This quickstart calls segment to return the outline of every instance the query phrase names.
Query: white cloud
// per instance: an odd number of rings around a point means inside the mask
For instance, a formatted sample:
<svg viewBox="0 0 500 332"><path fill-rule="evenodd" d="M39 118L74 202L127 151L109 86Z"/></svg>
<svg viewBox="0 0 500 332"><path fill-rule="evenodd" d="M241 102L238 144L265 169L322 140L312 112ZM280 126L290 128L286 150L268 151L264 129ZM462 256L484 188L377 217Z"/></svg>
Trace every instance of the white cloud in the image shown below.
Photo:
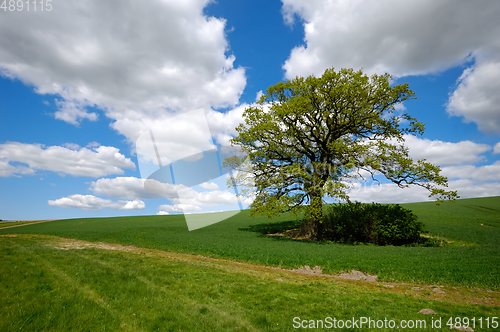
<svg viewBox="0 0 500 332"><path fill-rule="evenodd" d="M178 198L170 198L173 204L174 205L163 205L158 208L161 210L169 212L189 213L207 211L206 207L213 207L217 206L225 211L227 209L238 210L238 198L234 192L227 190L215 190L199 192L192 188L189 187L179 188L178 194ZM209 183L208 186L201 183L200 187L207 189L213 189L220 186L215 183ZM242 203L245 205L251 204L252 199L242 199ZM227 175L221 182L225 182Z"/></svg>
<svg viewBox="0 0 500 332"><path fill-rule="evenodd" d="M263 95L263 91L261 90L257 92L255 102L258 102Z"/></svg>
<svg viewBox="0 0 500 332"><path fill-rule="evenodd" d="M475 181L500 181L500 160L490 165L478 166L469 165L457 166L444 167L442 170L442 174L450 179L469 179Z"/></svg>
<svg viewBox="0 0 500 332"><path fill-rule="evenodd" d="M58 146L52 146L46 147L40 144L27 144L16 142L8 142L0 145L0 159L2 162L0 165L0 174L7 174L7 176L17 174L33 174L37 170L45 170L77 176L99 177L114 174L124 174L123 169L135 169L135 164L128 158L121 154L117 148L106 146L101 146L93 148L81 148L75 145L70 148ZM25 164L29 166L30 171L24 166L12 166L12 162Z"/></svg>
<svg viewBox="0 0 500 332"><path fill-rule="evenodd" d="M136 142L136 150L141 171L141 176L143 173L142 168L148 164L155 164L159 170L158 156L162 165L167 165L173 161L188 157L214 148L212 136L204 111L201 109L166 118L149 123L148 130L145 130L138 138ZM143 177L148 177L149 175Z"/></svg>
<svg viewBox="0 0 500 332"><path fill-rule="evenodd" d="M367 185L367 186L357 183L355 187L350 192L350 197L351 201L358 201L368 203L374 202L379 203L408 203L415 202L432 201L433 199L428 197L429 193L426 189L412 185L408 188L400 188L395 184ZM458 194L461 198L467 198L497 196L500 196L500 182L484 182L480 183L467 179L449 181L448 190L457 190Z"/></svg>
<svg viewBox="0 0 500 332"><path fill-rule="evenodd" d="M165 211L160 211L156 214L159 215L169 215L169 212Z"/></svg>
<svg viewBox="0 0 500 332"><path fill-rule="evenodd" d="M70 150L74 150L76 151L81 149L81 148L78 144L72 143L64 143L62 146ZM96 146L100 146L99 144Z"/></svg>
<svg viewBox="0 0 500 332"><path fill-rule="evenodd" d="M55 118L67 122L71 124L78 125L83 119L87 119L91 121L97 121L98 117L98 114L94 112L88 112L85 108L87 105L81 102L75 101L64 101L56 100L56 104L59 110L54 113Z"/></svg>
<svg viewBox="0 0 500 332"><path fill-rule="evenodd" d="M186 204L176 204L174 205L160 205L159 207L160 213L164 214L168 214L170 212L179 213L183 213L201 212L201 208L199 206Z"/></svg>
<svg viewBox="0 0 500 332"><path fill-rule="evenodd" d="M117 177L115 178L102 178L90 184L90 188L92 192L98 195L116 198L127 199L152 199L172 197L176 197L176 189L174 185L168 184L156 183L157 187L161 187L161 190L150 191L145 189L145 179L141 179L133 177Z"/></svg>
<svg viewBox="0 0 500 332"><path fill-rule="evenodd" d="M490 165L476 166L469 164L486 161L486 157L481 154L492 150L491 146L484 144L479 144L469 141L463 141L454 143L435 140L423 139L405 135L405 145L410 149L410 156L416 159L425 159L429 162L442 166L442 175L447 177L449 186L445 190L458 190L458 195L462 198L483 197L500 195L500 160ZM375 182L360 182L354 183L350 193L351 201L387 203L404 203L428 201L433 199L428 197L429 193L426 189L418 186L411 186L403 189L392 183L383 183L379 185ZM367 179L371 178L364 173L363 176ZM378 176L381 181L384 176Z"/></svg>
<svg viewBox="0 0 500 332"><path fill-rule="evenodd" d="M500 142L498 142L494 147L494 149L493 153L496 154L500 154Z"/></svg>
<svg viewBox="0 0 500 332"><path fill-rule="evenodd" d="M235 194L226 190L226 191L215 190L211 191L203 192L198 192L191 188L187 188L178 192L182 203L191 206L211 206L224 204L231 205L238 204L237 198Z"/></svg>
<svg viewBox="0 0 500 332"><path fill-rule="evenodd" d="M410 149L410 156L416 159L425 159L429 162L442 166L442 175L447 177L449 185L448 190L457 190L460 197L464 198L494 196L500 194L500 160L491 165L477 166L469 164L484 161L486 158L482 154L493 149L488 144L479 144L469 141L462 141L457 143L445 142L437 140L422 139L412 136L405 136L405 145ZM396 184L390 183L377 184L373 182L355 182L350 192L351 201L387 203L404 203L426 201L433 200L428 197L429 193L426 189L417 186L401 189ZM363 174L366 179L371 178ZM378 176L382 180L384 176Z"/></svg>
<svg viewBox="0 0 500 332"><path fill-rule="evenodd" d="M88 110L89 105L104 111L107 116L117 121L112 126L134 143L140 130L145 130L142 120L163 118L174 110L182 112L199 108L230 107L237 104L246 84L244 69L233 67L234 56L225 56L229 46L224 34L225 20L204 16L203 9L211 0L158 0L138 3L125 1L111 2L93 0L85 1L68 0L53 2L54 10L47 15L34 15L27 11L16 12L11 15L2 15L0 26L0 74L6 77L14 78L34 87L37 93L58 95L56 118L75 124L85 119L96 120L99 115Z"/></svg>
<svg viewBox="0 0 500 332"><path fill-rule="evenodd" d="M199 185L199 186L205 189L211 190L215 190L219 189L219 187L216 183L212 182L210 183L204 182Z"/></svg>
<svg viewBox="0 0 500 332"><path fill-rule="evenodd" d="M16 165L16 166L10 164L8 160L1 160L0 158L0 177L6 177L15 176L19 177L21 175L34 175L35 171L25 166L20 165Z"/></svg>
<svg viewBox="0 0 500 332"><path fill-rule="evenodd" d="M235 205L239 203L235 194L228 191L213 190L220 187L214 182L200 184L201 187L212 191L198 192L192 188L181 185L174 185L153 180L147 180L131 177L118 177L113 179L103 178L91 183L90 188L94 194L104 196L116 198L133 200L167 198L174 203L170 208L160 209L170 212L183 212L183 206L186 212L200 212L202 206L231 205ZM183 195L180 199L178 192Z"/></svg>
<svg viewBox="0 0 500 332"><path fill-rule="evenodd" d="M463 117L465 122L475 122L481 131L488 134L500 133L500 49L498 18L500 14L500 2L494 0L482 1L480 6L469 0L411 0L405 1L383 0L370 2L358 0L348 1L344 0L305 1L301 0L283 0L282 12L286 22L292 23L296 14L304 21L305 41L306 45L295 47L283 66L287 78L312 75L320 76L329 67L362 69L368 74L388 72L396 77L436 73L473 60L474 64L463 72L456 90L451 94L447 107L448 114Z"/></svg>
<svg viewBox="0 0 500 332"><path fill-rule="evenodd" d="M306 45L294 48L284 66L287 79L297 76L320 75L329 67L363 69L368 73L380 73L387 72L397 77L408 75L419 75L438 72L462 63L472 55L476 56L479 51L483 52L491 47L500 34L500 26L497 21L500 14L500 3L496 1L482 1L479 7L476 2L465 0L421 0L405 1L383 0L377 1L343 0L306 1L302 0L282 0L284 19L290 23L294 15L298 15L304 22L305 40Z"/></svg>
<svg viewBox="0 0 500 332"><path fill-rule="evenodd" d="M135 143L141 176L145 179L160 168L160 161L163 166L177 160L192 157L201 157L201 152L214 149L214 141L223 146L229 146L231 138L237 134L235 129L243 120L242 114L249 105L244 104L222 114L211 109L205 111L201 109L184 113L167 118L158 119L154 121L146 120L138 127L131 124L130 129L127 129L130 135L137 135L132 132L142 131Z"/></svg>
<svg viewBox="0 0 500 332"><path fill-rule="evenodd" d="M143 201L137 200L133 200L135 201L129 201L122 207L119 209L130 210L143 209L145 208L145 204Z"/></svg>
<svg viewBox="0 0 500 332"><path fill-rule="evenodd" d="M237 131L235 129L239 124L243 122L243 114L244 110L253 105L242 104L227 112L223 113L218 112L211 110L206 113L206 118L211 131L217 143L222 145L229 146L230 144L229 140L233 137L237 135Z"/></svg>
<svg viewBox="0 0 500 332"><path fill-rule="evenodd" d="M463 180L450 181L449 188L453 190L457 190L459 195L463 198L485 197L496 196L500 196L500 182L477 183L471 180L467 179L461 179Z"/></svg>
<svg viewBox="0 0 500 332"><path fill-rule="evenodd" d="M90 190L95 194L109 197L134 200L141 199L155 199L164 198L172 200L178 199L177 191L189 189L189 188L181 184L174 185L169 183L162 183L158 181L150 179L149 180L132 177L118 177L114 178L102 178L94 182L90 182Z"/></svg>
<svg viewBox="0 0 500 332"><path fill-rule="evenodd" d="M401 112L406 110L406 106L405 108L404 103L398 103L394 105L395 111Z"/></svg>
<svg viewBox="0 0 500 332"><path fill-rule="evenodd" d="M71 208L77 208L87 210L100 210L104 208L113 209L126 210L130 210L145 209L145 203L139 200L127 201L119 201L115 202L110 200L104 199L90 195L85 195L75 194L77 195L72 195L55 200L49 200L48 203L51 206Z"/></svg>
<svg viewBox="0 0 500 332"><path fill-rule="evenodd" d="M411 156L415 159L427 159L427 161L441 166L452 165L458 165L468 163L474 163L483 161L486 158L480 154L491 150L491 146L484 144L480 144L469 141L461 141L456 143L418 138L410 135L405 135L405 145L409 148Z"/></svg>
<svg viewBox="0 0 500 332"><path fill-rule="evenodd" d="M497 54L498 61L480 61L473 66L465 70L458 81L458 86L449 99L447 106L448 113L455 116L462 116L465 122L475 122L478 126L479 130L487 134L500 134L500 54Z"/></svg>
<svg viewBox="0 0 500 332"><path fill-rule="evenodd" d="M420 187L414 186L402 189L395 184L380 184L366 185L358 181L350 191L349 198L350 196L351 201L358 201L368 203L374 202L377 203L401 203L420 202L430 200L429 193L426 189Z"/></svg>

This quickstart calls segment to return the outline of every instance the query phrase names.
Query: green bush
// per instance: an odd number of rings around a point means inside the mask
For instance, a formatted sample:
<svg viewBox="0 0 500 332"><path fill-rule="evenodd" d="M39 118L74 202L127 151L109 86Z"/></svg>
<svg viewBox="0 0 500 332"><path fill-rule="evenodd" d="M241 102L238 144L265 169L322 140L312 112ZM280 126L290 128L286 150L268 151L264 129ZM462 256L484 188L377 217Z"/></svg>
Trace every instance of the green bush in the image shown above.
<svg viewBox="0 0 500 332"><path fill-rule="evenodd" d="M357 242L371 243L381 245L400 245L418 243L420 239L420 234L424 228L423 223L417 221L417 216L411 211L403 208L399 205L383 205L375 203L368 204L357 203L335 204L328 207L323 219L323 238L328 240L352 243Z"/></svg>

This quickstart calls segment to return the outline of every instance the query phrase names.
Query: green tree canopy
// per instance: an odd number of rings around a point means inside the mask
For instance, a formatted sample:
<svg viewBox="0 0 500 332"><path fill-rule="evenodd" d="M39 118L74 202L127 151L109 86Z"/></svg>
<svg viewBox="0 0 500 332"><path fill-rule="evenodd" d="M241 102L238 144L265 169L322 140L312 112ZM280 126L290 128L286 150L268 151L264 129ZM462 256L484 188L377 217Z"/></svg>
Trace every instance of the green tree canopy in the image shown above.
<svg viewBox="0 0 500 332"><path fill-rule="evenodd" d="M286 211L296 212L302 208L308 209L311 222L318 228L321 222L323 198L329 196L335 199L349 201L349 189L353 179L363 179L367 175L374 179L383 176L402 188L415 185L425 188L438 200L458 198L456 191L446 191L447 178L440 175L440 168L423 160L413 161L404 145L404 135L422 135L425 126L408 114L396 114L394 106L409 99L416 99L414 92L405 84L390 86L390 74L367 76L360 71L327 69L320 78L312 76L305 78L300 77L273 85L261 97L256 106L249 107L243 112L244 121L236 129L239 135L231 140L232 145L240 147L247 155L251 167L235 176L237 184L254 188L244 191L243 195L255 195L250 214L264 214L270 217ZM237 168L243 165L243 157L232 157L225 160L225 165Z"/></svg>

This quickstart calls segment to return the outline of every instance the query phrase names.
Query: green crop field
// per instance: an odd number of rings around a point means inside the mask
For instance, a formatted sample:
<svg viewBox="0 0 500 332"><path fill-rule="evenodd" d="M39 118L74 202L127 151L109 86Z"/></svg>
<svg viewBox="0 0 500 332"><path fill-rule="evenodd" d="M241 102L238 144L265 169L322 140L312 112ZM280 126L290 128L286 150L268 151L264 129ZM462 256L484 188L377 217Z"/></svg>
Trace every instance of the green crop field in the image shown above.
<svg viewBox="0 0 500 332"><path fill-rule="evenodd" d="M222 330L294 330L292 318L310 319L368 317L375 319L426 319L430 330L431 318L417 313L420 309L431 308L444 320L450 317L489 318L500 316L500 196L447 202L439 206L431 202L402 205L415 212L426 226L428 235L444 246L434 247L402 247L305 242L264 235L262 230L275 231L294 223L294 218L285 215L272 220L250 218L245 211L214 225L189 232L183 216L156 216L60 220L0 230L0 331L77 330L183 331ZM329 276L353 269L378 276L378 282L347 281ZM309 275L289 271L306 265L322 267L323 275ZM443 331L450 328L443 323Z"/></svg>

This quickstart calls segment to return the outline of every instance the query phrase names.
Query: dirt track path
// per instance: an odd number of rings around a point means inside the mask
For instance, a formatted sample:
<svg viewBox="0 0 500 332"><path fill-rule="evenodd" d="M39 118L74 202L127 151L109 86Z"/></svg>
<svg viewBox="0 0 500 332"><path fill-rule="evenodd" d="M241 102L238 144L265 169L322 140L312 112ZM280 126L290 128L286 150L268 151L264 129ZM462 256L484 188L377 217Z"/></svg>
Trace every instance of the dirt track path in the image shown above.
<svg viewBox="0 0 500 332"><path fill-rule="evenodd" d="M0 230L3 229L11 228L15 227L19 227L23 226L36 224L41 223L43 223L53 221L58 219L54 219L50 220L44 220L38 221L27 223L22 224L18 225L7 226L2 228L0 223Z"/></svg>

